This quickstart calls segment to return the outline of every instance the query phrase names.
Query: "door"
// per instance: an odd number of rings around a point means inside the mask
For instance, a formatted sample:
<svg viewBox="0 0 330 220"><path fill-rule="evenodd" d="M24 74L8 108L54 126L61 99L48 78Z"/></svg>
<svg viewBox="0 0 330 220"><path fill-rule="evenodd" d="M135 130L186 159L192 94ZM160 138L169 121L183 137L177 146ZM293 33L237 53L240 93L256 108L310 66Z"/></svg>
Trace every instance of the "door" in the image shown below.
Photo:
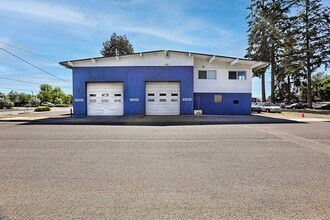
<svg viewBox="0 0 330 220"><path fill-rule="evenodd" d="M146 96L146 115L180 115L180 82L146 82L146 90L145 88L146 93L145 98Z"/></svg>
<svg viewBox="0 0 330 220"><path fill-rule="evenodd" d="M124 104L123 89L123 83L98 82L96 83L87 83L87 115L123 115L124 113L123 108Z"/></svg>

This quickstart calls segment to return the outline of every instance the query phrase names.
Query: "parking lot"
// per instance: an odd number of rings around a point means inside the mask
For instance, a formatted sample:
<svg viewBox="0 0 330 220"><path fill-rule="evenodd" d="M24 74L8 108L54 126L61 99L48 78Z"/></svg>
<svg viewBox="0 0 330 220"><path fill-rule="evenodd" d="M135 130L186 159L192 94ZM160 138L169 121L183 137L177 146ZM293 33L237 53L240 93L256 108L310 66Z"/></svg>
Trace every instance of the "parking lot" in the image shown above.
<svg viewBox="0 0 330 220"><path fill-rule="evenodd" d="M329 135L330 123L326 121L314 122L266 123L170 126L146 126L50 124L43 124L24 122L8 122L2 121L0 127L0 219L71 219L75 218L88 219L253 219L329 219L330 174L330 139Z"/></svg>

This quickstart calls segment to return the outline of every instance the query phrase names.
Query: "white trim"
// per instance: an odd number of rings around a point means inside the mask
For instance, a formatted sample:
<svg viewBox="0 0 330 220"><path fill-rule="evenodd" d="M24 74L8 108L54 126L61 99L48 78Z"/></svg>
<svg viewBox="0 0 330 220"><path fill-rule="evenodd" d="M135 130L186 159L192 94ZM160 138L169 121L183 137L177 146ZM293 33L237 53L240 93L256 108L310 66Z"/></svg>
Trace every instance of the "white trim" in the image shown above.
<svg viewBox="0 0 330 220"><path fill-rule="evenodd" d="M212 63L215 59L215 55L214 55L209 59L209 63Z"/></svg>
<svg viewBox="0 0 330 220"><path fill-rule="evenodd" d="M239 61L238 57L237 59L236 59L229 64L232 66L238 63Z"/></svg>

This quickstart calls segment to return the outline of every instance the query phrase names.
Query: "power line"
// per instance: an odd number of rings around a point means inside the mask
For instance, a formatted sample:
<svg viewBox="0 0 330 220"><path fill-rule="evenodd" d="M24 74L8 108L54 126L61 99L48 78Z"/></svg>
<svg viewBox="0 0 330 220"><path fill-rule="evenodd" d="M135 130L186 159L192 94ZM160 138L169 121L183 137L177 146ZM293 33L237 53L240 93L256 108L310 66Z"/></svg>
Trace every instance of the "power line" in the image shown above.
<svg viewBox="0 0 330 220"><path fill-rule="evenodd" d="M0 48L0 49L9 54L26 63L38 69L43 72L48 74L58 79L67 83L71 85L71 83L51 73L45 70L44 70L41 68L27 61L12 53L2 48Z"/></svg>
<svg viewBox="0 0 330 220"><path fill-rule="evenodd" d="M39 85L44 84L46 83L39 83L28 81L23 80L13 79L5 77L1 77L0 75L0 79L2 79L14 81L33 84ZM62 87L67 88L70 86L56 86L52 85L50 86L57 87Z"/></svg>
<svg viewBox="0 0 330 220"><path fill-rule="evenodd" d="M8 46L21 50L27 53L28 53L41 57L54 61L55 61L57 60L41 55L37 54L33 52L17 46L4 42L0 40L0 43L2 43Z"/></svg>
<svg viewBox="0 0 330 220"><path fill-rule="evenodd" d="M17 90L21 91L25 91L36 92L36 91L24 89L12 88L4 87L0 87L0 88L5 89Z"/></svg>

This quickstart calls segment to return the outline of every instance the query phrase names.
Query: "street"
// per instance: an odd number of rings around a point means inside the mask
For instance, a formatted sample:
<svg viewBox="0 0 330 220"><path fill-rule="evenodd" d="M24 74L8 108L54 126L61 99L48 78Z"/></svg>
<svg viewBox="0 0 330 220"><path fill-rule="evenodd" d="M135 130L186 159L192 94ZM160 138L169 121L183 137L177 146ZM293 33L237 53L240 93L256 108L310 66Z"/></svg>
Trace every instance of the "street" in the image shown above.
<svg viewBox="0 0 330 220"><path fill-rule="evenodd" d="M324 122L261 124L207 125L179 126L119 126L97 125L54 125L12 122L0 122L0 219L330 219L329 199L330 195L330 122Z"/></svg>

